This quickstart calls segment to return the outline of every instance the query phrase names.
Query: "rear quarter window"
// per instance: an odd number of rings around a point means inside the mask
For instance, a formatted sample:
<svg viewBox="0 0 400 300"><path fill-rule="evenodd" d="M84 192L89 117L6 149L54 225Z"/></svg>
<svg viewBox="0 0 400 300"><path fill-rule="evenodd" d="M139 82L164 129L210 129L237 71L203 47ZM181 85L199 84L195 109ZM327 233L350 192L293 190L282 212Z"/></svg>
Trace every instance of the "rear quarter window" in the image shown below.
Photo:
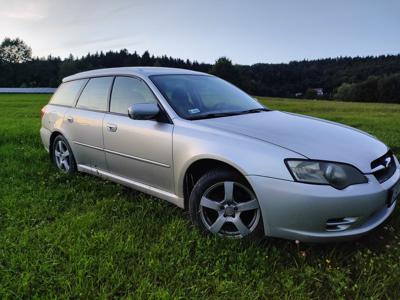
<svg viewBox="0 0 400 300"><path fill-rule="evenodd" d="M80 90L86 81L86 79L84 80L78 80L66 82L61 84L51 99L49 103L52 104L62 105L69 106L73 106L77 96Z"/></svg>

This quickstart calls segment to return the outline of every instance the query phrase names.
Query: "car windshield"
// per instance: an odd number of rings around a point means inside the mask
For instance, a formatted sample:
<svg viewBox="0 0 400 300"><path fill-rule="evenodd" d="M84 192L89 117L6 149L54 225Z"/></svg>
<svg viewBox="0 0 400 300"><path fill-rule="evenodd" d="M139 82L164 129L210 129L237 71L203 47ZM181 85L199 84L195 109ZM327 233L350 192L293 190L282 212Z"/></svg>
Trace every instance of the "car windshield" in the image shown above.
<svg viewBox="0 0 400 300"><path fill-rule="evenodd" d="M233 85L217 77L206 75L153 75L150 78L160 91L178 115L186 119L199 119L220 117L248 113L253 113L268 110L257 101Z"/></svg>

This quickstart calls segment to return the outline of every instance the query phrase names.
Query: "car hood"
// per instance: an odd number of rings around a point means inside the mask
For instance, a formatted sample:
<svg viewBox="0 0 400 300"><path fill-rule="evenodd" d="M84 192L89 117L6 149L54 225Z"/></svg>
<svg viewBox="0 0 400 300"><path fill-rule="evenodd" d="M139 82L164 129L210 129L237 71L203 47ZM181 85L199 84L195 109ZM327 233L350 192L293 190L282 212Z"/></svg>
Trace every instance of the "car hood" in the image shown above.
<svg viewBox="0 0 400 300"><path fill-rule="evenodd" d="M351 164L358 168L365 173L371 172L371 168L370 163L379 157L384 155L388 150L387 146L375 138L368 134L359 130L341 124L306 116L276 111L263 112L234 116L200 120L196 122L205 126L251 137L288 149L304 156L310 159L334 161Z"/></svg>

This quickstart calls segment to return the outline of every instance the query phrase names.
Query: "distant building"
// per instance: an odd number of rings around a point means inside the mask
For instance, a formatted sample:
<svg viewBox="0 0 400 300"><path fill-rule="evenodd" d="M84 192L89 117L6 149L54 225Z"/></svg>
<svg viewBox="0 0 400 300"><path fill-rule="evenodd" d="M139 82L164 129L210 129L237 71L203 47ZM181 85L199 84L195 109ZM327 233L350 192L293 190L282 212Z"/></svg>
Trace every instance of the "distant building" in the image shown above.
<svg viewBox="0 0 400 300"><path fill-rule="evenodd" d="M310 90L314 91L317 97L318 96L323 96L324 94L323 88L311 88Z"/></svg>
<svg viewBox="0 0 400 300"><path fill-rule="evenodd" d="M24 94L28 94L32 93L33 94L37 93L44 94L51 94L55 92L56 88L0 88L0 93L9 93Z"/></svg>

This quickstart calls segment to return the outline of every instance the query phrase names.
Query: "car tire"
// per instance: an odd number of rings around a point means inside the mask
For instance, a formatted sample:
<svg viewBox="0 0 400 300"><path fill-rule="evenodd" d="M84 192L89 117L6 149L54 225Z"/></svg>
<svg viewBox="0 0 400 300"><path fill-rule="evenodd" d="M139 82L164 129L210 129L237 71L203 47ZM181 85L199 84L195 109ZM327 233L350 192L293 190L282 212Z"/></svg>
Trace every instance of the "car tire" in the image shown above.
<svg viewBox="0 0 400 300"><path fill-rule="evenodd" d="M62 135L58 135L54 140L52 146L52 150L51 155L54 166L64 173L71 175L75 173L77 169L75 159L71 148L67 140Z"/></svg>
<svg viewBox="0 0 400 300"><path fill-rule="evenodd" d="M264 236L262 216L258 201L252 189L244 178L237 173L229 170L221 169L216 169L208 172L201 177L196 183L191 193L189 200L189 212L191 221L204 233L209 234L216 234L225 237L258 240Z"/></svg>

